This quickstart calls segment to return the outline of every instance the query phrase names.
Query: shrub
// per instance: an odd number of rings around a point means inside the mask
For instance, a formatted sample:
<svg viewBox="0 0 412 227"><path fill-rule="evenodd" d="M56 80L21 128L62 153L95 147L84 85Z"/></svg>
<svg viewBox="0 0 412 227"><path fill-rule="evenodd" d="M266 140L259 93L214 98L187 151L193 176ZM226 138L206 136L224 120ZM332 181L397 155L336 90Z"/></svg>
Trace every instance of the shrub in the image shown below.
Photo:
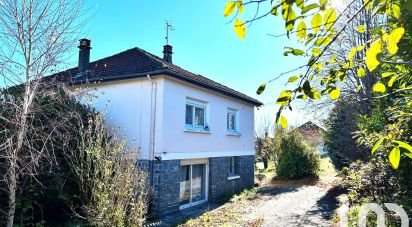
<svg viewBox="0 0 412 227"><path fill-rule="evenodd" d="M147 199L149 190L146 185L147 175L144 170L137 168L137 152L129 151L124 148L124 143L110 137L100 115L89 116L88 127L83 127L80 131L80 146L77 152L66 152L66 158L80 186L80 198L83 204L80 208L80 213L84 214L90 223L97 226L142 226L144 221L148 205Z"/></svg>
<svg viewBox="0 0 412 227"><path fill-rule="evenodd" d="M349 168L344 168L344 174L343 185L348 188L348 198L349 206L352 208L360 206L365 203L377 203L381 205L385 203L395 203L401 206L409 215L412 211L412 188L410 185L411 175L410 177L412 162L406 159L400 166L399 170L394 170L390 165L385 154L383 153L376 153L372 159L367 163L359 161L351 164ZM387 226L399 226L399 219L395 216L386 211L386 222ZM349 213L349 217L351 218L356 215Z"/></svg>
<svg viewBox="0 0 412 227"><path fill-rule="evenodd" d="M327 148L329 156L336 168L340 169L345 166L349 166L353 162L360 159L366 161L368 158L369 150L357 143L355 138L353 138L353 132L359 130L357 123L357 120L360 113L360 109L359 104L350 97L346 97L338 100L335 104L333 108L330 112L326 124L327 130L324 135L325 147Z"/></svg>
<svg viewBox="0 0 412 227"><path fill-rule="evenodd" d="M305 143L302 137L296 132L294 132L281 138L280 147L279 159L278 164L276 168L277 177L280 179L301 179L305 177L318 177L319 168L320 162L319 156L316 150Z"/></svg>
<svg viewBox="0 0 412 227"><path fill-rule="evenodd" d="M144 170L137 168L137 152L127 152L123 144L109 136L100 116L97 115L89 118L89 127L81 129L81 140L79 152L71 153L67 153L67 157L78 181L81 188L81 195L84 205L80 208L91 224L98 226L142 226L144 221L148 205L147 199L149 190L146 185L147 175Z"/></svg>
<svg viewBox="0 0 412 227"><path fill-rule="evenodd" d="M53 154L49 160L42 159L38 161L37 171L20 179L16 196L16 208L15 223L21 226L32 225L61 226L68 222L77 222L76 217L81 217L82 223L86 224L112 226L137 226L142 225L147 207L147 200L146 173L136 168L137 153L133 151L132 156L126 156L128 152L120 141L110 136L108 129L104 125L101 116L92 109L67 95L64 89L53 89L41 89L34 102L34 109L28 130L28 135L31 139L30 147L48 147ZM0 180L0 226L4 226L5 215L2 211L7 209L7 186L4 181ZM0 144L7 138L4 134L9 133L13 128L0 120ZM0 116L12 113L13 106L5 102L0 102ZM7 163L0 157L0 173L7 169ZM29 154L25 148L22 153ZM18 95L12 97L17 100Z"/></svg>

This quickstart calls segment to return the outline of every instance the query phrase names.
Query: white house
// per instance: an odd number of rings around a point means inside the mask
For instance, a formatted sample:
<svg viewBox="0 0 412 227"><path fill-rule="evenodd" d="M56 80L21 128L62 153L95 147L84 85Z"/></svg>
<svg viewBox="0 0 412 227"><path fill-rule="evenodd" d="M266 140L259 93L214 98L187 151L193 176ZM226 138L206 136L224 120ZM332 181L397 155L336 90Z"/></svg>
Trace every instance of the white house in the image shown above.
<svg viewBox="0 0 412 227"><path fill-rule="evenodd" d="M155 217L209 201L217 201L228 195L253 186L254 180L254 108L262 103L230 88L204 77L185 70L172 63L172 46L168 45L164 46L163 59L138 48L133 48L109 57L89 63L90 49L90 40L81 39L79 49L79 66L54 75L75 86L85 84L87 90L97 97L93 103L95 108L106 113L106 120L109 126L119 128L120 135L127 137L127 147L139 151L141 165L147 166L154 192L151 204L151 212Z"/></svg>

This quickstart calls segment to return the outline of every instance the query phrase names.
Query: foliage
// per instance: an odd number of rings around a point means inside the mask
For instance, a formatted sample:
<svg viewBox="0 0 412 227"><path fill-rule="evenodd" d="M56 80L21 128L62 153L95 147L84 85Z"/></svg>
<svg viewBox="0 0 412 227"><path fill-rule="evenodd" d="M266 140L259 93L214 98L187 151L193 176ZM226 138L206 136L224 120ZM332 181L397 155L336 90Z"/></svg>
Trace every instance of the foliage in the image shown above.
<svg viewBox="0 0 412 227"><path fill-rule="evenodd" d="M303 69L297 82L293 79L295 87L281 92L276 103L280 105L276 122L281 125L280 116L284 109L292 109L292 103L297 100L315 100L325 99L336 100L349 98L342 90L349 88L354 102L348 105L347 101L337 102L329 120L329 132L327 143L331 146L333 157L337 163L346 164L356 159L350 150L356 147L350 133L356 133L357 143L371 151L370 155L362 155L365 160L371 159L366 163L355 162L349 167L345 181L348 187L351 205L358 206L364 202L394 202L402 206L411 213L410 185L412 173L412 79L411 68L412 64L411 43L412 0L378 0L350 1L344 9L337 10L326 0L316 2L296 0L286 1L265 1L248 1L242 5L257 5L257 12L253 18L244 22L244 25L269 15L280 17L285 23L284 31L289 39L294 32L299 43L299 48L286 46L285 56L299 56L307 63L295 69L290 70L269 81L263 83L257 90L257 94L262 94L269 83L284 75ZM345 112L351 105L361 108L359 112L350 116L350 120L342 119L350 114ZM262 5L269 2L265 14L259 15ZM352 38L349 44L341 37L349 34ZM236 13L235 18L243 17L240 11ZM339 51L329 51L334 45ZM394 220L389 220L391 225L396 224ZM356 208L353 212L353 217L356 217ZM355 26L354 30L347 30ZM338 136L343 138L333 138Z"/></svg>
<svg viewBox="0 0 412 227"><path fill-rule="evenodd" d="M301 0L281 1L250 1L245 3L241 0L237 0L235 5L239 8L234 7L229 11L225 11L225 16L230 16L235 12L235 30L240 27L245 28L245 25L261 18L271 15L281 18L285 24L284 30L289 39L294 32L301 46L305 48L286 47L285 56L291 55L310 58L307 63L296 69L287 72L291 73L299 69L304 69L293 89L284 90L279 96L276 102L280 107L275 121L285 127L285 122L281 117L281 112L287 108L292 109L291 103L298 99L304 100L308 97L312 100L318 100L325 96L333 100L341 98L341 86L348 79L348 75L355 71L357 76L353 78L353 83L357 85L354 93L365 92L367 99L392 99L390 108L386 108L390 120L385 126L385 130L375 135L377 139L373 141L377 149L381 147L381 151L386 153L394 169L398 168L402 156L412 158L412 147L409 140L401 136L397 138L399 134L395 129L404 127L410 122L412 101L411 97L412 83L410 70L412 65L409 50L411 42L411 1L393 0L367 0L354 10L348 10L352 5L361 1L351 1L344 10L337 11L327 0L319 0L319 2L306 2ZM343 58L339 58L333 52L330 56L326 56L330 48L345 32L357 18L361 18L364 14L369 16L367 21L380 21L374 27L364 23L357 25L355 36L366 38L365 42L357 45L348 50L342 48ZM243 22L240 18L247 5L257 4L257 11L254 17ZM276 78L262 84L257 91L258 95L263 93L268 84L276 80ZM259 15L263 3L268 3L264 13ZM242 38L245 37L246 32L244 28L241 33L235 33ZM281 72L280 76L286 74Z"/></svg>
<svg viewBox="0 0 412 227"><path fill-rule="evenodd" d="M43 88L35 98L32 105L33 109L27 119L29 123L27 127L27 139L20 151L20 157L18 160L21 165L29 163L32 157L37 157L35 162L36 166L35 171L23 167L19 168L20 172L18 179L16 198L16 221L21 225L28 223L41 223L45 220L51 222L57 219L66 220L67 216L70 212L70 208L65 202L66 198L75 197L78 192L69 169L64 161L63 154L63 149L71 149L73 145L77 143L77 137L70 135L75 135L79 128L77 123L87 118L88 108L77 103L67 96L63 89L50 90L49 88ZM7 90L0 91L0 114L1 118L0 127L0 143L3 144L12 135L18 130L16 124L7 120L11 118L18 108L17 105L22 104L21 95L18 91L11 93ZM40 150L42 149L44 153L51 151L53 156L32 156L32 150ZM6 159L0 159L0 169L5 172L9 168L9 164ZM2 194L3 190L0 190L0 201L6 201L7 193ZM7 186L6 182L0 181L0 188L4 190ZM0 202L0 209L6 209L7 202ZM57 209L61 210L60 215L53 211ZM0 213L0 219L7 218Z"/></svg>
<svg viewBox="0 0 412 227"><path fill-rule="evenodd" d="M299 134L295 132L282 138L280 146L281 147L281 151L279 155L279 161L276 167L276 171L278 179L301 179L305 177L318 177L319 168L320 162L319 156L316 150L305 143Z"/></svg>
<svg viewBox="0 0 412 227"><path fill-rule="evenodd" d="M257 159L258 161L262 161L264 165L264 170L268 171L271 170L267 168L272 164L275 166L277 165L279 157L280 147L280 143L281 139L285 134L286 136L286 131L280 127L275 127L274 130L274 138L269 137L269 133L265 133L265 137L261 138L257 137L256 141Z"/></svg>
<svg viewBox="0 0 412 227"><path fill-rule="evenodd" d="M264 163L264 168L267 169L268 167L268 162L274 154L273 145L273 139L268 136L267 136L263 139L262 146L260 152L260 154Z"/></svg>
<svg viewBox="0 0 412 227"><path fill-rule="evenodd" d="M3 164L4 176L0 180L5 182L7 187L2 187L8 194L7 220L6 227L13 227L16 211L17 200L16 195L21 192L20 186L26 180L39 175L39 172L44 170L44 166L51 166L55 164L54 139L51 135L56 134L54 129L60 126L61 122L57 121L57 126L50 124L43 126L34 102L38 95L39 90L54 82L51 78L43 80L48 75L55 73L64 61L67 51L76 39L73 35L77 34L83 24L80 20L85 14L82 10L83 5L81 0L68 1L64 0L36 0L24 1L2 0L0 4L0 63L1 67L0 74L1 86L7 90L8 95L12 94L12 90L22 89L19 97L5 96L5 92L0 93L1 102L7 103L7 113L1 113L0 118L7 126L6 131L1 131L0 152L0 160ZM47 108L43 115L47 119ZM45 135L42 129L51 133ZM62 123L66 121L62 114Z"/></svg>
<svg viewBox="0 0 412 227"><path fill-rule="evenodd" d="M412 210L412 196L411 192L412 188L409 183L412 178L411 175L411 163L409 160L405 160L397 171L392 168L384 154L378 154L369 163L358 162L352 163L349 168L345 168L344 184L348 189L348 199L351 210L353 210L365 203L372 202L382 205L387 202L395 203L401 206L409 215ZM399 221L393 215L387 215L387 226L398 226ZM356 216L356 212L350 212L349 215L350 219L354 219Z"/></svg>
<svg viewBox="0 0 412 227"><path fill-rule="evenodd" d="M137 160L137 152L131 151L126 153L123 144L114 139L109 136L100 115L89 118L88 127L81 130L81 142L79 152L67 153L67 158L73 171L79 182L82 199L86 204L81 208L90 223L97 226L142 226L144 221L148 205L148 189L146 185L147 175L144 171L139 168L136 169Z"/></svg>
<svg viewBox="0 0 412 227"><path fill-rule="evenodd" d="M324 135L324 142L330 157L336 167L339 168L346 166L357 160L368 160L369 156L369 151L362 146L357 144L356 139L354 138L353 132L359 130L357 122L360 109L357 102L349 97L347 97L337 101L329 114L326 124L327 130Z"/></svg>
<svg viewBox="0 0 412 227"><path fill-rule="evenodd" d="M244 200L252 200L256 198L257 196L257 188L254 188L250 189L246 189L240 193L236 195L233 196L231 200L232 202Z"/></svg>
<svg viewBox="0 0 412 227"><path fill-rule="evenodd" d="M349 191L348 196L350 206L364 203L374 201L382 203L386 201L392 201L392 197L394 193L400 190L397 181L396 176L393 170L385 171L376 171L383 169L388 170L388 166L383 162L381 161L365 163L358 161L351 164L349 168L345 168L345 174L344 183L348 188Z"/></svg>
<svg viewBox="0 0 412 227"><path fill-rule="evenodd" d="M33 223L40 225L61 225L65 222L80 217L88 217L84 222L92 223L98 215L101 222L116 225L140 223L147 207L145 197L147 193L145 185L146 176L144 172L135 170L135 161L122 155L123 146L114 139L110 137L99 114L89 107L78 102L75 98L67 95L64 87L50 88L45 87L39 91L33 102L33 110L29 118L27 134L33 142L25 145L22 150L22 157L30 154L26 146L35 147L47 147L54 152L52 161L39 160L37 171L31 175L20 176L16 204L16 223L21 226ZM3 91L0 101L0 116L6 117L13 114L14 105L10 105L10 102L3 102L4 99L18 100L20 93L11 93ZM8 137L4 135L13 131L13 125L0 119L0 144ZM0 209L7 209L7 194L0 190ZM0 159L0 171L7 169L7 163L4 159ZM110 204L110 209L103 212L100 208L103 203ZM0 180L0 189L8 186ZM5 217L0 212L0 226ZM121 213L119 207L123 206L125 212ZM108 194L108 189L117 190Z"/></svg>

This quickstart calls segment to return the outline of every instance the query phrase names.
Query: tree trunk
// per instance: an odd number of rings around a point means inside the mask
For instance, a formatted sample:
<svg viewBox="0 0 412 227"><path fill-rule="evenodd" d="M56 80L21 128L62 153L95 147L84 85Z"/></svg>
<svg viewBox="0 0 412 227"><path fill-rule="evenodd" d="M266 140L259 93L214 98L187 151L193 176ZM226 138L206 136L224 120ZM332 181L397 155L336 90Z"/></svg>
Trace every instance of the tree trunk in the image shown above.
<svg viewBox="0 0 412 227"><path fill-rule="evenodd" d="M11 155L10 160L9 174L8 178L9 198L9 207L7 221L7 227L13 227L14 218L15 214L16 206L16 200L17 178L16 172L17 170L17 159L21 150L23 146L24 140L27 130L27 118L33 99L35 93L31 89L30 84L28 81L26 84L25 95L23 105L23 109L19 120L20 126L19 130L17 132L17 139L16 146Z"/></svg>
<svg viewBox="0 0 412 227"><path fill-rule="evenodd" d="M9 179L8 183L9 191L9 199L8 197L9 202L9 206L7 220L7 227L13 227L14 218L15 214L16 204L16 190L17 186L16 171L16 167L15 163L11 163L11 166L9 170Z"/></svg>

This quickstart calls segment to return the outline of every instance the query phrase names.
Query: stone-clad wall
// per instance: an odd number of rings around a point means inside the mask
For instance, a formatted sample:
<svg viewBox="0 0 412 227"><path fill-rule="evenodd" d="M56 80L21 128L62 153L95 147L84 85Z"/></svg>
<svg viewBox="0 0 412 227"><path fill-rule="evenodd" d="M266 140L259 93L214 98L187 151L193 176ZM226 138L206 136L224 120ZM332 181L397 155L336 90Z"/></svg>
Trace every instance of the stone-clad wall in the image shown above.
<svg viewBox="0 0 412 227"><path fill-rule="evenodd" d="M162 161L155 161L153 166L154 170L154 176L152 190L153 188L153 194L152 198L150 216L155 217L159 217L165 214L179 211L179 204L180 182L180 160L164 160Z"/></svg>
<svg viewBox="0 0 412 227"><path fill-rule="evenodd" d="M247 188L253 187L254 183L254 156L253 155L249 156L239 156L235 157L235 167L236 175L240 175L240 178L229 180L229 157L225 157L209 158L209 201L218 202L226 198Z"/></svg>
<svg viewBox="0 0 412 227"><path fill-rule="evenodd" d="M208 200L212 202L219 202L224 199L247 188L251 188L254 184L254 155L249 156L241 156L235 157L235 168L236 174L240 176L238 179L228 180L229 164L229 157L209 158L209 195ZM160 161L154 161L153 168L154 168L153 181L153 193L151 201L151 205L150 216L156 218L160 217L166 214L179 211L180 176L180 160L164 160ZM141 163L142 167L144 167L146 163Z"/></svg>

